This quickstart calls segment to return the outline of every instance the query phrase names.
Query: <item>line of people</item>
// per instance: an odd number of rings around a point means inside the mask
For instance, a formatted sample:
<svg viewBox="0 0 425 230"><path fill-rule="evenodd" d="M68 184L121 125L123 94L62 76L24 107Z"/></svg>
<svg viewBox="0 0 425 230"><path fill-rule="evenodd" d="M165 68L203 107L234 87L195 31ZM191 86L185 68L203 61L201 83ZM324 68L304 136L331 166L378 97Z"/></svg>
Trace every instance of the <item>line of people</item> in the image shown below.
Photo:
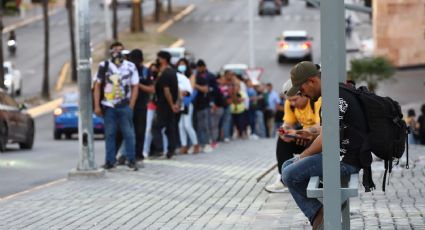
<svg viewBox="0 0 425 230"><path fill-rule="evenodd" d="M272 137L281 123L281 118L284 109L283 105L284 101L269 83L265 85L251 80L232 71L228 70L216 75L209 71L206 64L203 60L198 60L194 69L187 59L183 58L176 63L171 63L171 53L164 51L158 51L156 61L145 68L143 53L140 49L133 50L127 54L123 53L124 47L122 43L116 42L110 46L110 58L100 63L96 77L94 88L94 112L105 119L105 140L106 152L104 168L109 170L117 165L128 165L131 169L138 170L137 161L141 161L149 156L156 157L164 155L168 158L172 158L176 154L178 149L181 154L211 152L216 148L219 142L229 142L232 138L253 139Z"/></svg>

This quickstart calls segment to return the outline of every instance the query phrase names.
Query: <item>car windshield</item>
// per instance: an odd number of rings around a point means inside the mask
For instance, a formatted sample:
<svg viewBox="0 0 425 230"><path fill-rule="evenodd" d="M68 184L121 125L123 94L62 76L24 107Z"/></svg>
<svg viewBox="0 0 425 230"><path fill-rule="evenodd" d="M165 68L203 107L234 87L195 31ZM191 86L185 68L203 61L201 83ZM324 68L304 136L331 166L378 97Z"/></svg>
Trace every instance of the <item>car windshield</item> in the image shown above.
<svg viewBox="0 0 425 230"><path fill-rule="evenodd" d="M73 104L78 103L78 94L68 94L70 95L66 95L64 98L63 104Z"/></svg>
<svg viewBox="0 0 425 230"><path fill-rule="evenodd" d="M289 37L285 37L285 41L306 41L307 39L306 37L302 36L291 36Z"/></svg>

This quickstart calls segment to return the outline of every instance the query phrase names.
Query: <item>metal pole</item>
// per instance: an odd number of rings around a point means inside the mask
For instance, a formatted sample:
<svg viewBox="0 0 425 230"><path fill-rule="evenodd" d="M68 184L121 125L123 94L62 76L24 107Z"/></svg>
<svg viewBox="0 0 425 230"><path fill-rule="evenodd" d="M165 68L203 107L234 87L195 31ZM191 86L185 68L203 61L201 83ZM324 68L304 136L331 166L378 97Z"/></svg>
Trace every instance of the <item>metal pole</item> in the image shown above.
<svg viewBox="0 0 425 230"><path fill-rule="evenodd" d="M345 30L344 1L334 1L326 0L321 2L320 6L321 16L321 41L322 79L322 92L323 102L322 106L323 130L323 166L324 188L324 229L341 229L341 197L339 139L339 113L338 109L339 97L339 92L338 83L345 79L345 60Z"/></svg>
<svg viewBox="0 0 425 230"><path fill-rule="evenodd" d="M90 41L89 0L76 0L76 13L77 11L76 19L78 27L76 35L78 46L78 75L79 97L79 161L77 167L77 171L88 171L97 169L94 159L93 146L93 127L92 118L93 114L92 107L91 82L91 75L90 56L91 58Z"/></svg>
<svg viewBox="0 0 425 230"><path fill-rule="evenodd" d="M253 0L249 0L248 9L249 27L249 66L252 68L256 67L255 66L255 60L254 41L254 17Z"/></svg>

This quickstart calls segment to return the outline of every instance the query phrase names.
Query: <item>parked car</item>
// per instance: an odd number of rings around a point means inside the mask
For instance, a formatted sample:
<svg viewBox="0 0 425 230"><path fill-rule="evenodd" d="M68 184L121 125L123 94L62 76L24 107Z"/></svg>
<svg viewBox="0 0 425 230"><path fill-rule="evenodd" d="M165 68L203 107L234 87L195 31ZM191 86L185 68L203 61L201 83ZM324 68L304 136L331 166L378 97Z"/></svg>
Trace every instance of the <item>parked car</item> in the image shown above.
<svg viewBox="0 0 425 230"><path fill-rule="evenodd" d="M25 112L26 108L24 105L20 105L10 96L4 91L0 89L0 152L5 152L7 143L18 143L21 149L32 149L34 140L35 131L34 120L30 115Z"/></svg>
<svg viewBox="0 0 425 230"><path fill-rule="evenodd" d="M277 50L278 60L279 63L283 63L285 59L301 59L309 61L313 60L312 59L312 43L311 45L312 38L308 36L307 31L283 31L282 35L278 39L278 46Z"/></svg>
<svg viewBox="0 0 425 230"><path fill-rule="evenodd" d="M258 14L261 16L266 14L269 15L280 15L281 13L281 9L282 1L280 0L260 0L259 3L258 10Z"/></svg>
<svg viewBox="0 0 425 230"><path fill-rule="evenodd" d="M120 7L125 7L129 8L133 6L132 5L133 0L117 0L117 6ZM106 0L106 4L110 7L112 7L112 0ZM104 0L101 0L100 4L100 8L101 6L103 9L104 4Z"/></svg>
<svg viewBox="0 0 425 230"><path fill-rule="evenodd" d="M227 64L222 67L222 73L223 75L224 71L230 70L231 71L238 75L242 76L242 78L247 78L247 74L246 72L248 68L248 65L244 64Z"/></svg>
<svg viewBox="0 0 425 230"><path fill-rule="evenodd" d="M72 135L78 133L78 115L79 117L78 93L71 93L66 95L65 94L62 104L57 108L53 111L54 117L54 131L53 133L55 141L61 139L63 133L67 139L71 139ZM102 117L96 116L93 112L93 122L94 134L104 134L104 121Z"/></svg>
<svg viewBox="0 0 425 230"><path fill-rule="evenodd" d="M180 60L182 58L186 58L189 62L189 63L192 68L195 64L195 58L193 54L189 52L183 47L174 47L172 48L165 48L161 49L161 50L169 52L171 55L171 63L172 65L176 65L179 59Z"/></svg>
<svg viewBox="0 0 425 230"><path fill-rule="evenodd" d="M12 96L19 95L17 96L21 95L22 91L22 79L20 71L16 69L14 64L13 64L9 61L7 61L3 63L4 73L4 85L5 85L7 89L7 93Z"/></svg>

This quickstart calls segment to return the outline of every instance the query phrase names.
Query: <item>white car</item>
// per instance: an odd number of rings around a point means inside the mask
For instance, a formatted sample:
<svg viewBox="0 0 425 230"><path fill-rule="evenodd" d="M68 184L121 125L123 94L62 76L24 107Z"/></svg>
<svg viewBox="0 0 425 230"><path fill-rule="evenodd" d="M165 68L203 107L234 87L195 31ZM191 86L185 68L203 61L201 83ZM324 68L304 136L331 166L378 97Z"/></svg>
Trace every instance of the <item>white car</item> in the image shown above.
<svg viewBox="0 0 425 230"><path fill-rule="evenodd" d="M285 59L301 59L309 61L312 61L312 44L311 42L312 38L308 36L306 31L301 30L299 31L284 31L278 39L278 46L277 50L278 60L279 63L283 63Z"/></svg>
<svg viewBox="0 0 425 230"><path fill-rule="evenodd" d="M222 67L222 74L224 74L224 71L228 71L227 70L231 71L236 74L242 76L242 78L246 78L247 77L247 73L246 72L248 68L248 65L244 64L227 64Z"/></svg>
<svg viewBox="0 0 425 230"><path fill-rule="evenodd" d="M15 68L14 64L8 61L7 61L3 63L4 71L4 85L5 85L7 89L7 93L12 96L19 95L17 96L21 95L22 91L22 79L20 71L16 69Z"/></svg>
<svg viewBox="0 0 425 230"><path fill-rule="evenodd" d="M160 50L165 51L166 51L170 53L171 55L171 63L172 65L176 65L178 61L182 58L186 58L189 62L190 65L194 65L195 64L195 60L194 55L186 51L187 50L183 47L174 47L172 48L164 48Z"/></svg>
<svg viewBox="0 0 425 230"><path fill-rule="evenodd" d="M361 40L360 48L359 49L361 54L365 57L372 57L374 53L374 42L373 38L369 38L367 39Z"/></svg>

